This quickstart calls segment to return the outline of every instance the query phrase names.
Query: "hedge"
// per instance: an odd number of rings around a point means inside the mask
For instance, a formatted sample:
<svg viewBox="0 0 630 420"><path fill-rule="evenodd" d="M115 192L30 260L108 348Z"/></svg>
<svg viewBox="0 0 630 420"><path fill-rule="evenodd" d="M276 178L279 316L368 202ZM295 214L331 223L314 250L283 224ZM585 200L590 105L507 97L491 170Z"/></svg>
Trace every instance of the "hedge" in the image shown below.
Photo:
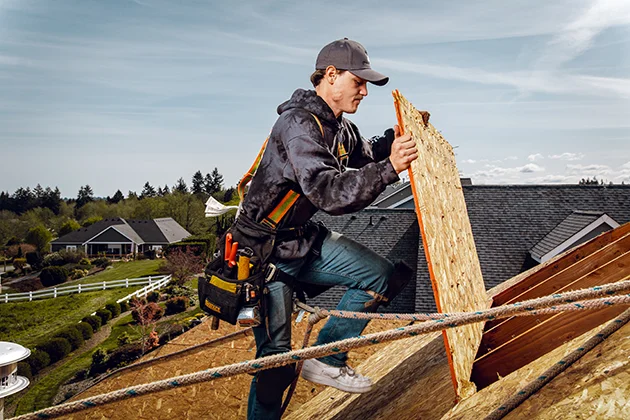
<svg viewBox="0 0 630 420"><path fill-rule="evenodd" d="M115 318L120 315L121 311L121 307L119 303L114 302L112 303L108 303L105 307L105 309L110 311L112 315L112 318Z"/></svg>
<svg viewBox="0 0 630 420"><path fill-rule="evenodd" d="M100 317L102 322L101 321L101 325L105 325L108 321L112 319L112 312L104 308L103 308L96 311L96 316Z"/></svg>
<svg viewBox="0 0 630 420"><path fill-rule="evenodd" d="M71 350L71 346L67 339L59 337L56 337L43 344L38 347L47 353L50 357L50 362L53 363L64 358L65 356L69 354Z"/></svg>
<svg viewBox="0 0 630 420"><path fill-rule="evenodd" d="M29 364L31 368L31 371L34 375L50 364L51 360L49 355L45 351L38 349L34 349L31 353L30 357L26 360Z"/></svg>
<svg viewBox="0 0 630 420"><path fill-rule="evenodd" d="M88 323L92 328L93 332L97 332L99 330L103 323L102 324L102 319L98 316L94 315L90 315L83 318L82 321Z"/></svg>
<svg viewBox="0 0 630 420"><path fill-rule="evenodd" d="M26 377L29 381L32 380L33 375L32 372L30 365L26 362L18 362L17 367L17 375L21 376Z"/></svg>
<svg viewBox="0 0 630 420"><path fill-rule="evenodd" d="M127 301L123 301L119 303L121 309L121 313L123 313L129 311L130 307L129 306L129 302Z"/></svg>
<svg viewBox="0 0 630 420"><path fill-rule="evenodd" d="M89 340L93 335L93 331L94 331L92 327L89 323L85 322L81 322L76 325L77 330L81 333L81 334L84 340Z"/></svg>
<svg viewBox="0 0 630 420"><path fill-rule="evenodd" d="M184 312L187 308L190 302L190 298L183 296L176 296L166 301L166 315L169 315Z"/></svg>
<svg viewBox="0 0 630 420"><path fill-rule="evenodd" d="M44 287L48 287L56 285L63 283L67 280L68 276L68 271L64 268L53 266L43 268L40 274L40 281Z"/></svg>
<svg viewBox="0 0 630 420"><path fill-rule="evenodd" d="M55 336L58 337L65 338L70 344L73 350L74 350L80 347L84 344L84 339L82 333L74 326L68 326Z"/></svg>

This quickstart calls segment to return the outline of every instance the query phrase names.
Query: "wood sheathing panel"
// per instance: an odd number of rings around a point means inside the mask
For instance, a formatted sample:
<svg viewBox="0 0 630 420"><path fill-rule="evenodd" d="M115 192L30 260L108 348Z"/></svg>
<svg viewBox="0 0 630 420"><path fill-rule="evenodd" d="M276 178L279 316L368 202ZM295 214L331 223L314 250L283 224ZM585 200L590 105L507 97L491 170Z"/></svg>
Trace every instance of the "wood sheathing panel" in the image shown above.
<svg viewBox="0 0 630 420"><path fill-rule="evenodd" d="M143 419L168 420L181 419L214 419L229 420L246 418L248 393L252 376L244 374L233 377L173 389L101 406L74 414L60 417L65 420L120 420ZM200 371L206 369L254 359L256 347L252 336L245 336L212 348L208 348L171 358L137 370L124 371L105 380L71 400L77 400L127 387ZM211 330L209 320L173 340L169 343L146 356L143 360L175 352L194 345L203 343L236 331L241 328L222 322L218 331ZM306 402L314 398L328 387L300 380L285 416L289 416ZM355 350L349 352L350 364L358 366L365 360L389 344L384 343ZM376 320L371 322L365 330L366 334L404 326L409 323L401 321L391 322ZM300 348L307 324L302 322L292 327L292 348ZM324 324L323 320L315 326L311 338L311 346ZM401 360L402 356L397 355L390 359ZM358 372L365 373L360 366ZM410 346L414 350L420 346ZM411 342L406 339L399 342Z"/></svg>
<svg viewBox="0 0 630 420"><path fill-rule="evenodd" d="M505 419L545 419L549 420L580 419L630 419L630 329L630 324L627 324L588 353L506 416ZM526 385L573 351L606 326L600 325L592 330L564 344L531 363L513 372L478 392L472 397L462 401L441 419L444 420L482 419Z"/></svg>
<svg viewBox="0 0 630 420"><path fill-rule="evenodd" d="M428 114L415 109L398 91L393 91L399 125L406 132L411 133L419 151L419 158L412 163L409 174L430 275L438 311L444 313L483 310L491 305L486 293L463 193L452 147L428 121ZM445 330L444 338L452 376L457 395L464 398L475 393L475 385L469 381L473 363L482 337L483 323Z"/></svg>

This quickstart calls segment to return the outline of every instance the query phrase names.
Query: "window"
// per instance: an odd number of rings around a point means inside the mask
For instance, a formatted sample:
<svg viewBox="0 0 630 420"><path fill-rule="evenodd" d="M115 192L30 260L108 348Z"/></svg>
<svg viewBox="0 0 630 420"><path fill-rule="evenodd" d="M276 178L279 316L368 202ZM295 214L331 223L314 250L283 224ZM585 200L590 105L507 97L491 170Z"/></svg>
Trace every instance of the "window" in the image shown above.
<svg viewBox="0 0 630 420"><path fill-rule="evenodd" d="M75 245L67 245L66 247L66 251L75 251L77 250L77 246Z"/></svg>

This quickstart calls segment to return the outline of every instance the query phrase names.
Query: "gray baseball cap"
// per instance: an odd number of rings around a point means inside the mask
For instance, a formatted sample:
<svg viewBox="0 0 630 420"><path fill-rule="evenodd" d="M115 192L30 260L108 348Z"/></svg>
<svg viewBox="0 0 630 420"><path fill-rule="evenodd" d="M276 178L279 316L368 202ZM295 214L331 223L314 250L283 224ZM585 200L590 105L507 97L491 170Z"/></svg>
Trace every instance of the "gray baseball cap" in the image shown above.
<svg viewBox="0 0 630 420"><path fill-rule="evenodd" d="M359 77L378 86L383 86L388 82L389 78L381 73L372 70L367 52L360 43L344 38L333 42L323 47L318 56L316 62L316 70L322 70L331 65L340 70L346 70Z"/></svg>

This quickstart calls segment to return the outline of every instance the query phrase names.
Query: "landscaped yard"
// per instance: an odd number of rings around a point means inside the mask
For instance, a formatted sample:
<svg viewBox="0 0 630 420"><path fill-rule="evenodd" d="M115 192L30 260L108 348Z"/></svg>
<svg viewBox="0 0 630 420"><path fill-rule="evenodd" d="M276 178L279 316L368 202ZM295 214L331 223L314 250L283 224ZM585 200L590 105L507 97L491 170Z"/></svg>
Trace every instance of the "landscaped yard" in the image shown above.
<svg viewBox="0 0 630 420"><path fill-rule="evenodd" d="M110 289L96 292L76 294L49 299L45 299L27 302L0 304L0 341L11 341L29 347L37 343L43 338L55 332L72 323L77 323L84 317L103 307L107 304L127 295L137 289L137 287L131 288ZM159 261L155 260L138 261L114 264L113 268L84 279L84 283L98 282L155 275L158 269Z"/></svg>

